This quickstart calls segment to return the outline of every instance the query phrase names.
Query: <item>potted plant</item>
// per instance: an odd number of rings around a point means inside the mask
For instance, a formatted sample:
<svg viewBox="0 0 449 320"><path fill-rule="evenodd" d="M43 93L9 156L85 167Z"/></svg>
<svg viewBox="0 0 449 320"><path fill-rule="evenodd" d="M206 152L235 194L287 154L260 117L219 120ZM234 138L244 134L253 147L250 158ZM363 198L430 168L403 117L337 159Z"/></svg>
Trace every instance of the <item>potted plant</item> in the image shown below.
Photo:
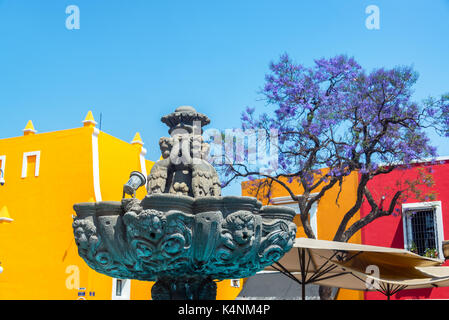
<svg viewBox="0 0 449 320"><path fill-rule="evenodd" d="M424 256L432 258L436 258L438 257L438 253L436 249L434 248L426 248L424 255Z"/></svg>
<svg viewBox="0 0 449 320"><path fill-rule="evenodd" d="M413 253L418 254L418 250L416 244L413 242L412 242L410 247L410 251Z"/></svg>

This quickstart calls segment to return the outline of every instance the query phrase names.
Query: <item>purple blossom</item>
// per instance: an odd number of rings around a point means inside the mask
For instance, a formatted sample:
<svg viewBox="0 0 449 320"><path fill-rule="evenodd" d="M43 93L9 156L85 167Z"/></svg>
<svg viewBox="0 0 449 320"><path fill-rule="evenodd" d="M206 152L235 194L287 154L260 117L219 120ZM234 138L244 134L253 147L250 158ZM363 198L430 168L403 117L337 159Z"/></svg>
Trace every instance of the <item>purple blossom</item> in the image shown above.
<svg viewBox="0 0 449 320"><path fill-rule="evenodd" d="M439 124L445 134L449 137L449 94L438 100L428 99L424 104L413 101L413 88L418 78L417 73L410 67L379 68L371 71L364 70L353 58L343 55L315 60L313 65L307 66L295 62L285 53L276 61L271 62L261 93L269 108L268 112L255 113L255 109L247 107L241 116L243 129L277 129L279 133L278 146L278 166L271 175L275 177L285 176L289 183L300 183L305 188L312 188L318 177L322 177L325 183L346 176L352 172L357 171L369 177L380 173L379 166L403 162L405 168L415 160L437 157L436 147L432 145L424 129L430 125ZM322 172L323 168L329 168L324 177ZM297 174L297 178L292 178L290 174Z"/></svg>

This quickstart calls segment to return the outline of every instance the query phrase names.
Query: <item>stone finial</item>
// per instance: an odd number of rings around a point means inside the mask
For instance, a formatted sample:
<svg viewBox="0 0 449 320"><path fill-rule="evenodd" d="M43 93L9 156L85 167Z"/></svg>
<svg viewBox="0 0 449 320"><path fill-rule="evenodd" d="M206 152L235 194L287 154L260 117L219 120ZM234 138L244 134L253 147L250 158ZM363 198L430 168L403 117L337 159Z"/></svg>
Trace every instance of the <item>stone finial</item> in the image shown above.
<svg viewBox="0 0 449 320"><path fill-rule="evenodd" d="M33 124L31 120L29 120L26 126L23 130L25 136L28 135L34 135L37 131L35 129Z"/></svg>
<svg viewBox="0 0 449 320"><path fill-rule="evenodd" d="M0 211L0 223L5 222L5 223L9 223L13 221L13 220L10 215L7 207L5 206L4 205Z"/></svg>
<svg viewBox="0 0 449 320"><path fill-rule="evenodd" d="M190 133L193 131L194 121L199 121L202 127L210 123L210 119L205 115L196 111L193 107L189 106L180 106L173 112L169 114L162 117L161 121L171 128L169 130L170 135L175 129L184 129Z"/></svg>
<svg viewBox="0 0 449 320"><path fill-rule="evenodd" d="M138 145L143 146L144 144L142 140L139 132L137 132L134 137L132 141L131 142L132 145Z"/></svg>
<svg viewBox="0 0 449 320"><path fill-rule="evenodd" d="M91 111L88 111L88 112L84 120L83 121L84 127L95 127L97 123L94 119L93 115Z"/></svg>

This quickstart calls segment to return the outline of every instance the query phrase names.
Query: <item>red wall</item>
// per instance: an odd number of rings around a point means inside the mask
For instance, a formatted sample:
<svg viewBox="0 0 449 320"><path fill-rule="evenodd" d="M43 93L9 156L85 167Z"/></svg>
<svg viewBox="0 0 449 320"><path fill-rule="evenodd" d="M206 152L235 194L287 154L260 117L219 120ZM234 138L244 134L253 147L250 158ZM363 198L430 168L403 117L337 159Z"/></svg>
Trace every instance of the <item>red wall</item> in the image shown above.
<svg viewBox="0 0 449 320"><path fill-rule="evenodd" d="M441 201L443 221L444 239L449 239L449 160L445 161L439 161L435 164L423 164L415 165L410 168L399 170L395 170L388 174L375 177L367 186L375 198L380 200L383 195L386 197L385 202L385 207L388 206L393 195L398 188L397 183L407 179L414 180L418 177L420 170L431 168L431 174L433 175L434 187L419 186L425 195L433 191L436 192L436 198L428 201ZM400 210L393 215L379 218L363 228L361 237L364 244L397 248L404 248L404 242L403 223L401 215L401 204L396 207ZM404 290L399 292L390 298L392 299L449 299L449 288L432 288L434 289ZM365 292L365 298L370 300L377 299L385 300L386 298L383 294L376 292ZM370 208L369 204L365 201L361 209L361 218L369 213ZM406 203L423 202L423 199L419 200L412 196L404 200L402 203Z"/></svg>

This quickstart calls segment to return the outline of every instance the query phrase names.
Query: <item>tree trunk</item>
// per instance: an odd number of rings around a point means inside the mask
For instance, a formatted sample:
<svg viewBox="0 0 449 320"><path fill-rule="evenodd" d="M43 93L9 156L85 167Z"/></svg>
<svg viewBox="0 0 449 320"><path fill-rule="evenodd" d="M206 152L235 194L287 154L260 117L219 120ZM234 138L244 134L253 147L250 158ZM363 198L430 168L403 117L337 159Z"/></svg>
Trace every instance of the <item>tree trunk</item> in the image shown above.
<svg viewBox="0 0 449 320"><path fill-rule="evenodd" d="M331 287L323 286L319 286L319 292L320 300L332 300L335 298L332 293L333 293L333 288Z"/></svg>

